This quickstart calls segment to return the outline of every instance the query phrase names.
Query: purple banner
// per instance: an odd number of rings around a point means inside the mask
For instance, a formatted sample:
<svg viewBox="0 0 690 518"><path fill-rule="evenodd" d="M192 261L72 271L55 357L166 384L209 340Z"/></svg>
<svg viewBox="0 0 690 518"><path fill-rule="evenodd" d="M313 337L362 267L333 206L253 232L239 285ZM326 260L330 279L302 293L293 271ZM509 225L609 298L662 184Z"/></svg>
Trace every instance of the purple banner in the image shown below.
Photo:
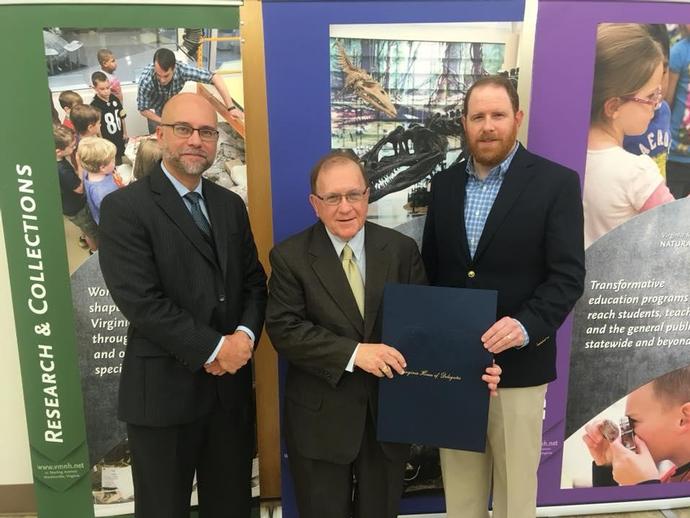
<svg viewBox="0 0 690 518"><path fill-rule="evenodd" d="M598 24L605 22L657 23L676 23L690 19L690 5L668 4L661 9L657 2L629 2L622 10L620 2L542 0L539 10L536 34L529 136L529 147L533 151L575 169L584 180L594 72L595 44ZM559 379L549 386L544 431L544 454L539 474L539 506L584 503L641 500L687 496L690 492L688 484L655 484L620 487L583 487L567 489L562 481L563 445L565 433L566 403L570 371L570 348L563 347L572 335L572 319L560 331L558 367ZM610 376L625 375L625 365L618 365L622 371L611 371ZM601 386L593 385L588 390L596 391L603 390ZM588 270L590 265L588 252Z"/></svg>

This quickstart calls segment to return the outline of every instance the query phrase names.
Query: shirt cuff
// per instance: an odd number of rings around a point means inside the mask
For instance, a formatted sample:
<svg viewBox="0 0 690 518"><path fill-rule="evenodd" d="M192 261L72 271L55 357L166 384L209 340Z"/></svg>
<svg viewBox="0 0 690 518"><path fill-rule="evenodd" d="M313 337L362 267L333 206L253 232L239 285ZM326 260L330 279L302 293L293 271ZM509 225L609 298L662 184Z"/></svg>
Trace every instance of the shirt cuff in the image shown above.
<svg viewBox="0 0 690 518"><path fill-rule="evenodd" d="M354 372L354 368L355 358L360 344L357 344L357 345L345 369L348 372Z"/></svg>
<svg viewBox="0 0 690 518"><path fill-rule="evenodd" d="M248 335L252 342L252 347L254 347L256 338L252 330L245 326L241 325L237 326L236 331L242 331L244 332Z"/></svg>
<svg viewBox="0 0 690 518"><path fill-rule="evenodd" d="M518 349L521 349L528 345L529 341L529 336L526 329L521 322L516 319L513 318L512 320L517 323L520 327L522 332L525 337L523 344L516 347L514 348Z"/></svg>
<svg viewBox="0 0 690 518"><path fill-rule="evenodd" d="M212 353L209 357L206 362L206 364L208 364L212 363L215 359L218 353L219 352L224 340L223 336L222 335L216 347Z"/></svg>
<svg viewBox="0 0 690 518"><path fill-rule="evenodd" d="M212 363L215 359L221 347L225 337L221 337L216 347L213 352L206 361L206 365ZM254 347L255 337L254 333L250 329L245 326L240 325L236 329L236 331L243 331L248 335L252 342L252 347Z"/></svg>

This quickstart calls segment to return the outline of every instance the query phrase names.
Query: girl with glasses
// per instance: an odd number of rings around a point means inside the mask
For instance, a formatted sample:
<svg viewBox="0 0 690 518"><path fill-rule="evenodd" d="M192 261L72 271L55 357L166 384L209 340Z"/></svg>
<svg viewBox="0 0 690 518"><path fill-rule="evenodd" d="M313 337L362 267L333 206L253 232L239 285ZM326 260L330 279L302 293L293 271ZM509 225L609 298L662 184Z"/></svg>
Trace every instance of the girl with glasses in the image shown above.
<svg viewBox="0 0 690 518"><path fill-rule="evenodd" d="M597 35L595 70L583 198L585 222L585 247L589 247L598 238L642 212L674 199L668 189L656 163L647 155L635 155L625 150L623 144L625 137L644 134L662 100L663 55L660 46L650 36L644 25L636 24L599 24Z"/></svg>
<svg viewBox="0 0 690 518"><path fill-rule="evenodd" d="M653 117L644 133L640 135L626 135L623 146L626 150L636 155L645 154L653 158L657 165L662 176L666 179L666 166L671 137L671 110L668 102L663 99L655 110ZM663 73L660 93L665 99L669 89L669 60L670 42L668 29L665 24L646 24L645 28L653 39L660 45L663 55ZM672 188L668 188L673 192Z"/></svg>

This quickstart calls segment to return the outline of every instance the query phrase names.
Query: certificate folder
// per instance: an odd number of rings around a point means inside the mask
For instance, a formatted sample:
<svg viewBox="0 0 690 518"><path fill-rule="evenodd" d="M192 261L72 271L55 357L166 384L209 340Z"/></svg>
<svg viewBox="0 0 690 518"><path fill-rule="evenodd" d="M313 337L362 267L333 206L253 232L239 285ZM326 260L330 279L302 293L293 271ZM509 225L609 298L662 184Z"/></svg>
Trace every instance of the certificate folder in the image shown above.
<svg viewBox="0 0 690 518"><path fill-rule="evenodd" d="M394 379L382 378L379 384L379 399L377 437L382 441L419 444L456 449L484 452L488 414L489 392L486 383L481 379L486 367L492 365L492 355L484 349L480 337L496 321L496 305L497 295L495 291L393 284L387 284L384 294L383 321L383 342L399 350L407 361L406 375L394 375Z"/></svg>

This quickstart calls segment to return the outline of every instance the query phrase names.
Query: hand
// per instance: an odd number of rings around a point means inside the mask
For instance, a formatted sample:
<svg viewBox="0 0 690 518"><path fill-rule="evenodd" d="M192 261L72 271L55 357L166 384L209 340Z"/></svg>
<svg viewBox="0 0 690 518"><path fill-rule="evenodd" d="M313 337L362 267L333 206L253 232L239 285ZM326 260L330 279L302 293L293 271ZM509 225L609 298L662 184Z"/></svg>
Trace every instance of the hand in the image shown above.
<svg viewBox="0 0 690 518"><path fill-rule="evenodd" d="M613 477L619 485L632 485L651 480L658 480L660 477L657 467L644 441L636 435L635 440L637 447L637 452L629 450L622 444L619 438L611 444L612 455Z"/></svg>
<svg viewBox="0 0 690 518"><path fill-rule="evenodd" d="M204 368L207 373L217 376L221 376L227 373L227 371L223 369L217 359L212 362L204 365Z"/></svg>
<svg viewBox="0 0 690 518"><path fill-rule="evenodd" d="M402 375L406 366L406 362L402 354L394 348L381 343L374 344L368 343L362 343L357 350L354 364L361 369L374 375L380 378L384 376L391 378L393 377L393 370Z"/></svg>
<svg viewBox="0 0 690 518"><path fill-rule="evenodd" d="M497 388L500 381L500 377L502 370L500 366L494 363L491 367L487 367L483 376L482 374L482 380L486 382L488 386L491 396L497 396L498 394Z"/></svg>
<svg viewBox="0 0 690 518"><path fill-rule="evenodd" d="M235 106L228 108L229 114L232 117L237 120L243 120L244 118L244 113Z"/></svg>
<svg viewBox="0 0 690 518"><path fill-rule="evenodd" d="M509 317L503 317L494 324L482 335L481 339L486 349L493 354L497 354L509 348L523 345L525 341L525 337L519 324L513 319Z"/></svg>
<svg viewBox="0 0 690 518"><path fill-rule="evenodd" d="M605 438L601 432L600 427L603 420L594 420L585 425L585 434L582 438L588 449L593 460L597 466L611 465L612 461L611 443Z"/></svg>
<svg viewBox="0 0 690 518"><path fill-rule="evenodd" d="M253 343L247 334L238 330L232 334L224 336L224 340L218 353L215 361L218 361L220 367L231 374L234 374L250 360L253 352Z"/></svg>

